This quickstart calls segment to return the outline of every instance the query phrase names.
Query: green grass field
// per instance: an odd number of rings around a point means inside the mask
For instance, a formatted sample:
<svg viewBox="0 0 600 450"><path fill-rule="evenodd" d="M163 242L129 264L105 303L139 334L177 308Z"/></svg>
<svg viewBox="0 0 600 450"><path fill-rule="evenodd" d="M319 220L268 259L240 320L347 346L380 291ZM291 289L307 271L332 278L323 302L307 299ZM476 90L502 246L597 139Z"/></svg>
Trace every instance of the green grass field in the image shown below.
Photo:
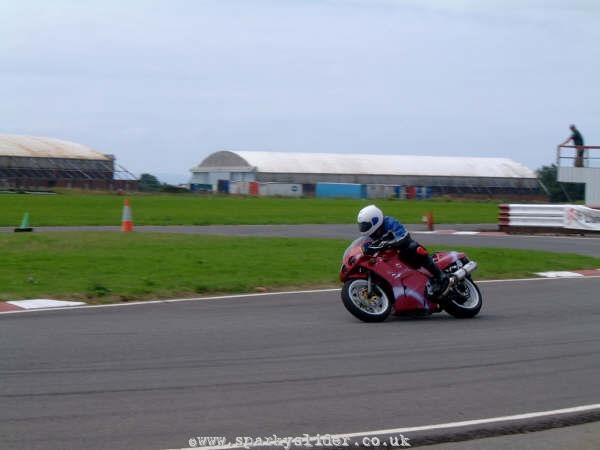
<svg viewBox="0 0 600 450"><path fill-rule="evenodd" d="M300 288L337 287L341 256L348 242L343 240L208 236L152 233L77 232L63 233L0 233L0 253L4 257L0 276L0 300L39 298L83 299L93 303L277 290ZM185 195L135 195L130 197L135 225L286 224L353 223L358 209L368 203L360 200L250 198ZM71 194L64 195L30 195L0 194L0 226L17 227L25 211L30 214L30 226L55 225L120 225L124 197L107 194ZM528 277L537 271L600 268L600 258L503 249L470 248L465 250L479 263L476 279L487 279ZM407 223L418 223L426 212L432 211L437 223L496 223L498 205L493 202L419 201L390 201L377 202L387 214L395 215Z"/></svg>
<svg viewBox="0 0 600 450"><path fill-rule="evenodd" d="M364 200L302 198L298 199L187 195L129 195L135 225L201 225L224 224L298 224L353 223L359 209L371 202ZM25 212L29 213L31 226L119 225L123 206L123 197L115 194L47 195L1 194L0 199L0 226L14 227L19 225ZM424 215L431 211L437 223L496 223L498 214L498 202L463 202L436 200L383 200L376 203L389 215L394 215L405 223L420 223Z"/></svg>
<svg viewBox="0 0 600 450"><path fill-rule="evenodd" d="M338 276L342 253L349 242L335 239L310 239L235 237L149 233L76 232L72 233L0 233L0 251L3 256L3 269L0 273L0 299L48 298L83 299L89 302L106 302L162 298L185 297L222 293L236 293L299 288L339 287ZM557 255L544 252L471 248L465 249L472 258L479 262L476 279L532 276L535 271L600 268L600 259L576 255Z"/></svg>

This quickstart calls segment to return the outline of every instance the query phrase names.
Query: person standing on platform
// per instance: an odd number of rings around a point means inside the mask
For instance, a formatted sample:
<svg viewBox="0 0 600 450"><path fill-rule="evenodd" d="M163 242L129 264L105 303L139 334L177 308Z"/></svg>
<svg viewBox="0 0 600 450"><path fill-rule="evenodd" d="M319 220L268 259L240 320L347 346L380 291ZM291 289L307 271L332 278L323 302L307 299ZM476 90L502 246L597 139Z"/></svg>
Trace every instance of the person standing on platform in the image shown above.
<svg viewBox="0 0 600 450"><path fill-rule="evenodd" d="M577 167L583 167L584 151L584 141L583 137L579 131L573 123L570 126L572 133L560 146L566 145L568 142L572 141L574 146L576 147L576 154L574 166Z"/></svg>

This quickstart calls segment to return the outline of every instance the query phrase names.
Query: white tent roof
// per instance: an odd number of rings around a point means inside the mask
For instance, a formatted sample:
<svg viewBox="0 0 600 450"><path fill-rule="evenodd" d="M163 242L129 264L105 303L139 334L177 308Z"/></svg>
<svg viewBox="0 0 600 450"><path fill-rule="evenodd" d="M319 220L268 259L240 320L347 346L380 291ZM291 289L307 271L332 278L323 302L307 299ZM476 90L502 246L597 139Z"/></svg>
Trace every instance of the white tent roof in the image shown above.
<svg viewBox="0 0 600 450"><path fill-rule="evenodd" d="M37 137L17 135L0 134L0 156L34 157L47 158L89 159L98 160L111 160L108 156L103 154L83 145L77 143L44 137Z"/></svg>
<svg viewBox="0 0 600 450"><path fill-rule="evenodd" d="M447 156L389 155L361 154L305 153L269 152L255 151L223 151L214 153L208 157L191 172L204 172L221 169L236 168L237 170L250 169L265 173L314 173L392 175L454 176L467 177L537 178L535 173L525 166L507 158L494 158Z"/></svg>

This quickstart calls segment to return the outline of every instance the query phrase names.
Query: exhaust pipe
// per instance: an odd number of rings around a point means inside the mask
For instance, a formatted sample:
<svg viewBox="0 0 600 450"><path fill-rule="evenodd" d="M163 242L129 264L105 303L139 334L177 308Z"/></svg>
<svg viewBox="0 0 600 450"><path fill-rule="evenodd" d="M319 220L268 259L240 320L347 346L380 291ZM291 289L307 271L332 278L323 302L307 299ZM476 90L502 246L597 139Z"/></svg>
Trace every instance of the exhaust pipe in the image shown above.
<svg viewBox="0 0 600 450"><path fill-rule="evenodd" d="M477 268L477 263L474 261L470 261L461 268L454 272L452 274L456 281L460 281L467 277L467 276Z"/></svg>

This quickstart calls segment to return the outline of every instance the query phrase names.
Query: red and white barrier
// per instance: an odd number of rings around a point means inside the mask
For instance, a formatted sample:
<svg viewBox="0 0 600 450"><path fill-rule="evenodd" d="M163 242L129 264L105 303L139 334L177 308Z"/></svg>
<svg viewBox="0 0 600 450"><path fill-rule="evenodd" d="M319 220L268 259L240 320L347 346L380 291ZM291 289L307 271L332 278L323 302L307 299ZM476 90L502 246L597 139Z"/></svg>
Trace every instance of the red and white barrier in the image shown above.
<svg viewBox="0 0 600 450"><path fill-rule="evenodd" d="M501 231L511 232L540 230L541 231L562 231L566 232L581 231L585 231L600 232L600 210L598 210L578 205L522 204L503 204L499 206L499 227Z"/></svg>

